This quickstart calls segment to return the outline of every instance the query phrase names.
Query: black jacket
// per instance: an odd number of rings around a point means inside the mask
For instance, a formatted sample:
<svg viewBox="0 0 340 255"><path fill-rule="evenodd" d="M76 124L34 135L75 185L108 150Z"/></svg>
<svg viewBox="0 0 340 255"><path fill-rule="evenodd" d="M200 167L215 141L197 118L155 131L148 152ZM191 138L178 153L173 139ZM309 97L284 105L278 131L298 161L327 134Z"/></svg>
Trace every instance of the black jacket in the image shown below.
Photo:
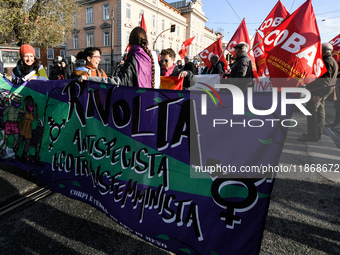
<svg viewBox="0 0 340 255"><path fill-rule="evenodd" d="M252 63L249 57L246 52L245 52L236 58L236 61L232 67L231 70L230 74L228 76L228 83L233 84L243 89L246 89L246 87L252 86L253 82L253 78Z"/></svg>
<svg viewBox="0 0 340 255"><path fill-rule="evenodd" d="M197 75L197 71L193 63L192 62L188 62L187 64L186 62L182 70L183 71L190 71L195 75Z"/></svg>
<svg viewBox="0 0 340 255"><path fill-rule="evenodd" d="M63 75L64 79L71 79L71 70L69 65L67 65L63 68L61 68L61 75Z"/></svg>
<svg viewBox="0 0 340 255"><path fill-rule="evenodd" d="M322 75L322 76L306 86L307 89L311 90L311 95L314 96L327 97L333 89L326 86L329 86L337 84L336 83L338 71L338 65L334 58L329 54L328 54L323 57L323 61L327 70L327 72ZM323 88L321 87L326 87L328 88L320 89L316 89L319 88Z"/></svg>
<svg viewBox="0 0 340 255"><path fill-rule="evenodd" d="M210 68L208 73L211 74L223 74L224 72L224 63L222 61L218 61L215 66L211 66L211 68Z"/></svg>

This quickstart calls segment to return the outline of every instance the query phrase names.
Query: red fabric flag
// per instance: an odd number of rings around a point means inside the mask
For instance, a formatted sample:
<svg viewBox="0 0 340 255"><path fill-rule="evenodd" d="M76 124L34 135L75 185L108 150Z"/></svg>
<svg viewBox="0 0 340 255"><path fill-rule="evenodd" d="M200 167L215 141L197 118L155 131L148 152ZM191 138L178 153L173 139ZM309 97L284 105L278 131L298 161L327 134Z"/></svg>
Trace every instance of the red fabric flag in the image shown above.
<svg viewBox="0 0 340 255"><path fill-rule="evenodd" d="M290 14L289 13L283 5L280 0L279 0L272 10L263 22L258 29L259 30L264 34L260 36L266 37L265 36L279 25L281 24L283 20L287 18Z"/></svg>
<svg viewBox="0 0 340 255"><path fill-rule="evenodd" d="M147 34L147 29L144 17L144 13L143 12L141 19L140 27L142 27L145 31Z"/></svg>
<svg viewBox="0 0 340 255"><path fill-rule="evenodd" d="M340 33L339 35L332 39L329 43L333 45L333 51L336 52L340 50Z"/></svg>
<svg viewBox="0 0 340 255"><path fill-rule="evenodd" d="M299 7L294 13L287 18L274 30L267 35L263 40L264 48L267 53L267 64L271 79L272 77L273 86L280 87L292 87L307 83L320 76L327 70L322 60L322 46L313 8L310 0L307 0L304 4ZM273 78L285 78L277 80L274 83Z"/></svg>
<svg viewBox="0 0 340 255"><path fill-rule="evenodd" d="M216 55L218 56L220 61L224 62L224 69L227 70L229 66L227 62L223 53L224 53L222 47L222 37L220 38L205 49L201 52L199 54L200 57L207 67L210 69L211 65L210 60L211 56Z"/></svg>
<svg viewBox="0 0 340 255"><path fill-rule="evenodd" d="M195 36L183 42L182 46L181 47L181 51L180 49L179 54L181 58L181 59L185 59L183 58L187 55L187 51L186 50L188 46L190 46L195 37Z"/></svg>
<svg viewBox="0 0 340 255"><path fill-rule="evenodd" d="M160 84L160 88L163 89L180 90L182 90L183 87L183 83L184 77L183 77L179 79L178 80L178 76L173 76L167 77L161 76Z"/></svg>
<svg viewBox="0 0 340 255"><path fill-rule="evenodd" d="M235 57L236 57L235 53L235 49L233 47L240 43L244 43L247 45L247 49L250 50L251 48L251 44L247 28L245 23L245 19L243 19L241 23L231 39L230 40L227 46L227 50ZM253 53L253 51L249 51L248 54L248 55L252 62L253 70L253 74L254 78L257 78L258 77L257 72L255 59Z"/></svg>
<svg viewBox="0 0 340 255"><path fill-rule="evenodd" d="M257 73L259 77L268 76L269 76L269 73L267 69L266 59L266 55L264 49L263 42L262 38L258 32L257 32L255 36L253 44L254 44L253 51L256 64L257 68Z"/></svg>
<svg viewBox="0 0 340 255"><path fill-rule="evenodd" d="M270 76L267 68L266 59L266 53L264 50L262 38L278 26L285 19L290 15L283 5L280 0L279 0L272 10L263 22L258 29L258 31L255 36L253 44L253 51L256 64L257 68L257 72L259 77L266 76Z"/></svg>

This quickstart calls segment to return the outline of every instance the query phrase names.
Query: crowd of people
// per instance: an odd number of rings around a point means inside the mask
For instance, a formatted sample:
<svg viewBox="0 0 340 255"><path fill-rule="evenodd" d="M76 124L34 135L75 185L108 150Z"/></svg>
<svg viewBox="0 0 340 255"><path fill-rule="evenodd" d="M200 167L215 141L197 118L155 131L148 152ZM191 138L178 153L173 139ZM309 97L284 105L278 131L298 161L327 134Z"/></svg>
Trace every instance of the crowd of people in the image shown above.
<svg viewBox="0 0 340 255"><path fill-rule="evenodd" d="M46 80L57 80L75 78L82 82L86 80L117 85L124 85L136 87L155 88L160 88L160 76L183 78L183 89L187 89L193 86L196 82L195 75L202 74L220 74L222 78L227 78L229 84L233 84L244 90L252 86L253 78L252 63L248 55L248 49L244 43L240 43L234 47L236 58L231 55L227 55L229 70L225 72L225 63L221 61L217 55L210 56L210 67L201 68L197 62L192 62L191 56L185 56L183 65L182 60L176 60L176 54L174 50L170 48L162 50L158 59L155 52L149 49L147 37L145 30L141 27L137 27L132 30L129 39L130 50L124 58L114 69L114 73L108 77L104 70L99 68L102 53L100 48L92 47L87 48L77 54L77 60L84 60L84 66L77 67L71 74L71 69L64 59L59 56L54 60L48 77L45 70L36 57L34 49L31 45L25 44L20 47L20 59L17 64L12 73L12 82L20 84L31 79ZM322 128L325 123L325 101L330 99L334 102L334 106L336 113L333 123L325 124L336 130L340 130L340 91L339 86L329 87L337 83L336 82L339 70L339 58L337 62L332 55L333 46L328 43L322 43L323 58L327 71L322 77L307 85L307 89L311 90L312 98L305 107L313 114L307 118L307 130L309 131L297 140L303 141L317 141L321 138Z"/></svg>
<svg viewBox="0 0 340 255"><path fill-rule="evenodd" d="M160 88L160 76L178 76L179 79L184 77L183 89L187 89L195 84L195 75L202 74L220 74L226 76L224 62L220 61L218 56L214 55L210 58L211 67L203 69L196 60L193 63L191 56L185 56L183 65L182 60L176 60L176 54L174 50L170 48L162 50L158 59L156 52L149 50L147 36L145 31L142 27L137 27L132 30L129 39L130 51L114 69L112 76L108 76L103 69L98 68L101 60L101 49L96 47L89 47L81 51L77 55L77 60L84 60L84 65L76 68L72 73L70 67L60 55L54 59L48 75L45 68L41 65L36 57L34 48L30 44L25 44L20 47L20 59L17 64L12 73L12 82L19 84L32 79L45 80L58 80L76 78L81 82L87 80L98 82L139 87L154 88ZM236 75L231 72L231 78ZM252 75L248 71L245 75ZM241 75L237 73L236 77Z"/></svg>

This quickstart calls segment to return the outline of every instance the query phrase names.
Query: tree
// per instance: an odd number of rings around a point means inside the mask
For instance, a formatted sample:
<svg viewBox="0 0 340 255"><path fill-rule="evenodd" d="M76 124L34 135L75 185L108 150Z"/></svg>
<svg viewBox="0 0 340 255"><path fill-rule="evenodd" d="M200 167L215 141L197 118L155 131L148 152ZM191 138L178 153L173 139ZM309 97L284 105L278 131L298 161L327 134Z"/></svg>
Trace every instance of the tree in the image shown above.
<svg viewBox="0 0 340 255"><path fill-rule="evenodd" d="M63 44L66 40L66 36L69 35L74 27L74 20L78 18L78 15L81 11L83 7L80 6L80 1L74 0L2 0L0 4L0 43L5 43L13 33L17 41L19 41L18 46L24 43L28 43L43 47L53 47L59 44Z"/></svg>

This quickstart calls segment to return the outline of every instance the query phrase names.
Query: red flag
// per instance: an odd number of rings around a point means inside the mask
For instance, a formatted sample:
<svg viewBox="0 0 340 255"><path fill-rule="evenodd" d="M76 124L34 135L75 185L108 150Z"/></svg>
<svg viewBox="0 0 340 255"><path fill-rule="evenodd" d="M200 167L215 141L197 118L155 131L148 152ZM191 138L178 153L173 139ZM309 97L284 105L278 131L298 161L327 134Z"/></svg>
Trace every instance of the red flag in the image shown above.
<svg viewBox="0 0 340 255"><path fill-rule="evenodd" d="M339 35L332 39L329 43L333 45L333 51L336 52L340 50L340 33Z"/></svg>
<svg viewBox="0 0 340 255"><path fill-rule="evenodd" d="M253 44L254 44L253 51L256 64L257 68L257 72L259 77L265 76L269 76L269 74L267 68L266 59L266 55L264 49L263 42L262 38L258 32L257 32L255 36Z"/></svg>
<svg viewBox="0 0 340 255"><path fill-rule="evenodd" d="M225 70L227 70L228 66L227 62L223 53L224 53L222 47L222 37L220 38L201 52L199 54L200 57L207 67L210 69L211 65L210 60L211 56L216 55L218 56L220 61L224 62L225 66L224 67Z"/></svg>
<svg viewBox="0 0 340 255"><path fill-rule="evenodd" d="M143 12L141 19L140 27L142 27L145 31L147 34L147 29L144 17L144 13Z"/></svg>
<svg viewBox="0 0 340 255"><path fill-rule="evenodd" d="M257 68L257 72L259 77L266 76L270 76L267 68L266 59L266 53L263 46L262 36L265 36L279 25L285 19L290 15L283 5L280 0L279 0L272 10L268 15L261 25L259 26L258 31L255 36L253 44L253 51L256 64Z"/></svg>
<svg viewBox="0 0 340 255"><path fill-rule="evenodd" d="M280 0L279 0L272 10L263 22L258 29L258 30L262 31L263 35L260 35L264 37L265 36L279 25L281 24L283 20L287 18L290 14L289 13L283 5Z"/></svg>
<svg viewBox="0 0 340 255"><path fill-rule="evenodd" d="M287 87L298 86L303 83L307 83L323 74L327 70L322 60L322 48L319 31L317 25L313 8L310 0L307 0L304 4L299 7L295 12L286 19L274 30L267 35L263 40L264 44L264 48L267 53L267 64L271 78L285 78L284 80L273 82L273 86L280 87Z"/></svg>
<svg viewBox="0 0 340 255"><path fill-rule="evenodd" d="M240 43L244 43L247 45L247 49L250 50L251 43L249 37L247 27L246 29L245 19L243 19L241 23L231 39L230 40L227 46L227 50L235 57L236 57L235 53L235 49L233 47ZM256 67L255 59L252 51L250 51L249 50L248 55L252 62L253 75L256 79L258 77Z"/></svg>
<svg viewBox="0 0 340 255"><path fill-rule="evenodd" d="M194 40L195 36L191 38L183 42L183 43L181 47L181 51L180 49L179 54L181 58L181 59L185 59L183 58L187 55L187 51L186 50L189 45L191 45L192 41Z"/></svg>
<svg viewBox="0 0 340 255"><path fill-rule="evenodd" d="M183 83L184 77L183 77L179 79L178 80L178 76L173 76L167 77L161 76L160 84L160 88L163 89L180 90L182 90L183 87Z"/></svg>

